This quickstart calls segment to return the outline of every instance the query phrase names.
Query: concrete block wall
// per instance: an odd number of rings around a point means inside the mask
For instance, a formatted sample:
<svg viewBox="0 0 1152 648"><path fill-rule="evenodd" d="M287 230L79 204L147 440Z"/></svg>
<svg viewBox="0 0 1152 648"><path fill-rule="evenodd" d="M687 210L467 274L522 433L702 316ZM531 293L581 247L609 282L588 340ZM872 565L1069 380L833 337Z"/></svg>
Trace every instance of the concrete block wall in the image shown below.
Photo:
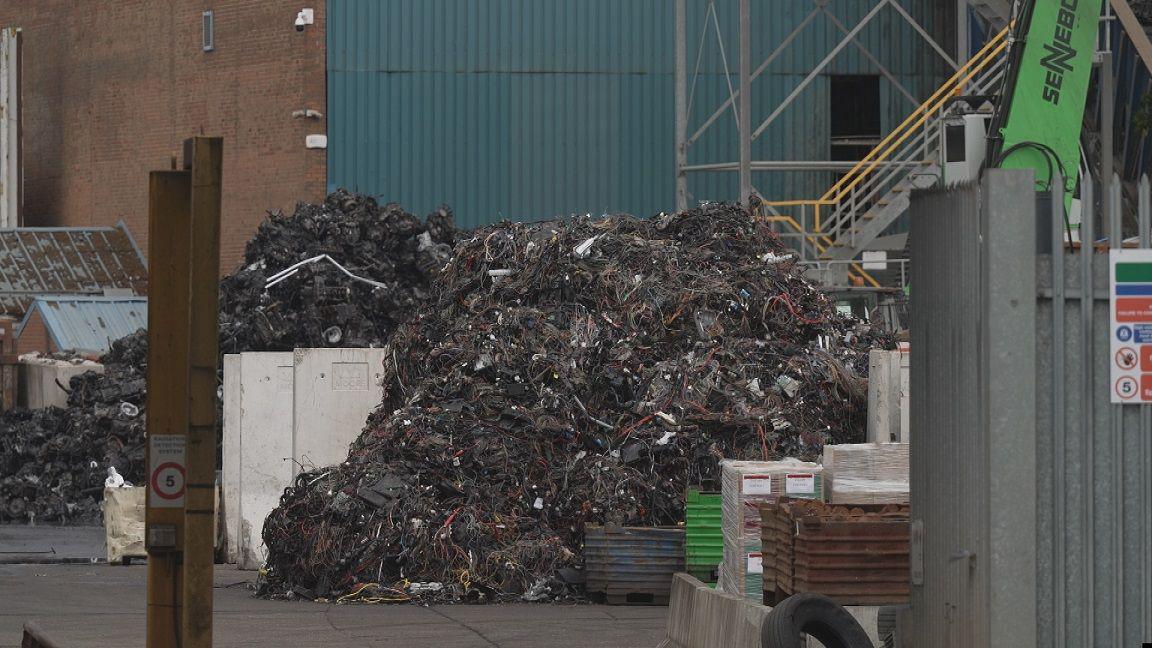
<svg viewBox="0 0 1152 648"><path fill-rule="evenodd" d="M225 526L227 535L227 559L243 569L259 569L266 556L261 537L264 520L277 505L283 491L303 469L337 464L346 460L349 444L359 436L370 413L381 403L383 394L379 382L383 358L383 349L299 349L294 352L268 352L225 355L224 363L223 481Z"/></svg>
<svg viewBox="0 0 1152 648"><path fill-rule="evenodd" d="M291 459L293 438L292 404L292 352L261 352L225 356L225 389L223 473L225 496L225 522L228 533L228 558L244 569L259 569L266 556L261 537L264 520L277 505L284 488L289 485L297 472Z"/></svg>
<svg viewBox="0 0 1152 648"><path fill-rule="evenodd" d="M367 416L383 401L383 391L380 382L385 349L317 349L295 349L294 358L293 416L295 433L292 455L297 463L306 468L339 464L347 459L349 444L362 432Z"/></svg>
<svg viewBox="0 0 1152 648"><path fill-rule="evenodd" d="M198 134L224 136L222 272L234 271L248 238L270 209L291 210L298 200L320 200L326 191L326 149L306 149L305 135L327 133L326 118L293 118L292 112L311 109L326 116L326 2L322 0L219 0L209 3L186 0L103 0L97 3L68 0L26 0L0 3L0 26L23 29L23 141L25 224L39 226L113 225L123 218L142 249L147 250L147 173L169 167L171 155L180 155L183 138ZM202 51L202 12L214 10L215 50ZM315 9L315 24L298 33L294 27L295 14L305 6Z"/></svg>
<svg viewBox="0 0 1152 648"><path fill-rule="evenodd" d="M871 350L869 356L868 415L867 440L873 443L910 442L910 357L907 345L902 344L900 349L892 350Z"/></svg>
<svg viewBox="0 0 1152 648"><path fill-rule="evenodd" d="M21 405L30 409L37 409L49 407L66 408L68 395L64 388L69 386L72 377L91 371L98 373L104 373L104 365L92 362L76 365L65 362L40 361L30 360L21 362L19 369L20 373L20 383L19 398Z"/></svg>

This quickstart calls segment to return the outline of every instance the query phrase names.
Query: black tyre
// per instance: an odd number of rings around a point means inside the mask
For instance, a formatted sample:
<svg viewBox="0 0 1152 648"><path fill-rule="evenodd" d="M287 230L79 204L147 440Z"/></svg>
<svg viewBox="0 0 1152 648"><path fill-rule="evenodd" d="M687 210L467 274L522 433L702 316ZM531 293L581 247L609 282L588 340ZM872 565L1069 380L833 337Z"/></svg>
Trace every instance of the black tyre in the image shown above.
<svg viewBox="0 0 1152 648"><path fill-rule="evenodd" d="M805 648L804 634L819 640L826 648L875 648L866 632L846 609L829 598L820 594L804 593L789 597L773 608L765 619L762 628L762 648Z"/></svg>

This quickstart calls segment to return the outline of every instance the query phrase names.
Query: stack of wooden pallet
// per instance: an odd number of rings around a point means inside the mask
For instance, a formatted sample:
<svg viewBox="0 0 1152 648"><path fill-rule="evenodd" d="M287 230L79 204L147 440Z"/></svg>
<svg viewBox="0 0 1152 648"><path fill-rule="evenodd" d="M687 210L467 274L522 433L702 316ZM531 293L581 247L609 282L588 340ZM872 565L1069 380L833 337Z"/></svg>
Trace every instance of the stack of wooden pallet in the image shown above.
<svg viewBox="0 0 1152 648"><path fill-rule="evenodd" d="M903 505L836 506L808 500L785 500L762 507L763 536L765 559L764 599L766 604L772 605L793 594L808 592L825 594L843 605L885 605L906 603L909 595L909 526L908 507ZM771 553L774 579L768 578L768 557Z"/></svg>

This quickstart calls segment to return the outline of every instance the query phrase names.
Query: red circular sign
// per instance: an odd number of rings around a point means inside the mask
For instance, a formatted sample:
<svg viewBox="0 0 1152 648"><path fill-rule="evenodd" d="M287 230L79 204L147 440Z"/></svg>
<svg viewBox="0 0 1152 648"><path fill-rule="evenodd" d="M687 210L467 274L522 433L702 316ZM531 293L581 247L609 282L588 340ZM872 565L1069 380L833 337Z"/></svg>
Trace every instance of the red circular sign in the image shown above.
<svg viewBox="0 0 1152 648"><path fill-rule="evenodd" d="M1117 395L1121 398L1126 400L1131 399L1136 396L1139 390L1136 379L1130 376L1123 376L1115 383L1115 388Z"/></svg>
<svg viewBox="0 0 1152 648"><path fill-rule="evenodd" d="M1115 353L1115 361L1118 367L1123 370L1131 370L1135 369L1139 362L1139 356L1134 348L1128 347L1122 347Z"/></svg>
<svg viewBox="0 0 1152 648"><path fill-rule="evenodd" d="M168 500L174 500L182 497L185 491L185 483L186 475L184 466L174 462L168 462L160 465L153 470L151 481L152 490L158 497Z"/></svg>

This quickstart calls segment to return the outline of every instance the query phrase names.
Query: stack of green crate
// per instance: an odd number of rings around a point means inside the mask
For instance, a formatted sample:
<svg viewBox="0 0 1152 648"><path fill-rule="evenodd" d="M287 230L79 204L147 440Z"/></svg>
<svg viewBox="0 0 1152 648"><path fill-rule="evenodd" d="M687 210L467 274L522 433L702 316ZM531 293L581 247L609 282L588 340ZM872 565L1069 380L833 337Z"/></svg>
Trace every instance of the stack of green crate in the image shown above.
<svg viewBox="0 0 1152 648"><path fill-rule="evenodd" d="M721 525L721 494L717 492L705 492L698 489L689 488L686 493L685 522L686 534L685 538L686 572L705 583L716 583L716 571L723 558L723 539Z"/></svg>

